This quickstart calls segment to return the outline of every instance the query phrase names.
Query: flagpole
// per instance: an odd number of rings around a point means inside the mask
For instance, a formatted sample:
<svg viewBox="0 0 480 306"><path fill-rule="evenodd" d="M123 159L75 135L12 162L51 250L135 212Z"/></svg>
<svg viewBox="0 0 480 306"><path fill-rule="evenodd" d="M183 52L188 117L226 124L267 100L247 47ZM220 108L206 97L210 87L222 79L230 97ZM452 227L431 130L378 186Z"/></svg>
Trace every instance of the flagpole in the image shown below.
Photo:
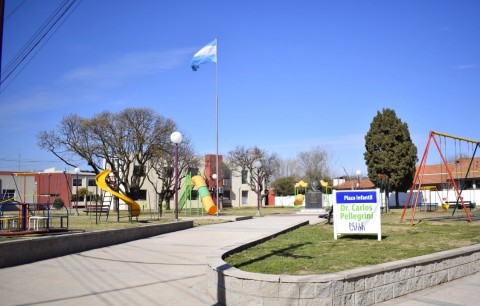
<svg viewBox="0 0 480 306"><path fill-rule="evenodd" d="M216 188L217 212L217 219L219 216L219 211L220 207L219 202L219 175L220 177L219 168L219 132L218 134L219 126L218 119L219 115L218 104L219 106L218 97L218 37L216 37L217 44L216 48L216 64L215 62L216 70Z"/></svg>

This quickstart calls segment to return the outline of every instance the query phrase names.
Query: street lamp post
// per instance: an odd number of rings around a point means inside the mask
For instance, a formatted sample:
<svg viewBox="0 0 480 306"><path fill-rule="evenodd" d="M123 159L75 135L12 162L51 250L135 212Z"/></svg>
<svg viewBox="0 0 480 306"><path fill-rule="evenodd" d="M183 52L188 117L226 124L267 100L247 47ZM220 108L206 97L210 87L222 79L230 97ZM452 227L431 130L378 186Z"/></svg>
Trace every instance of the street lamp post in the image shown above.
<svg viewBox="0 0 480 306"><path fill-rule="evenodd" d="M262 166L262 164L260 160L256 160L254 163L254 166L257 170L257 209L256 216L261 216L260 210L261 204L261 198L260 179L260 170Z"/></svg>
<svg viewBox="0 0 480 306"><path fill-rule="evenodd" d="M76 196L75 207L77 215L79 215L78 210L78 190L79 178L80 168L76 167L74 170L74 173L76 173Z"/></svg>
<svg viewBox="0 0 480 306"><path fill-rule="evenodd" d="M175 167L174 165L175 171L175 182L174 186L175 192L175 222L178 222L178 187L179 181L178 183L179 178L178 157L178 146L182 141L182 134L179 132L173 132L170 137L171 141L175 144Z"/></svg>
<svg viewBox="0 0 480 306"><path fill-rule="evenodd" d="M361 171L359 170L356 171L357 179L357 190L361 189L360 188L360 183Z"/></svg>
<svg viewBox="0 0 480 306"><path fill-rule="evenodd" d="M214 182L213 189L213 196L215 200L215 204L217 205L217 214L219 210L219 207L218 200L216 196L216 192L217 184L216 186L217 178L217 173L216 175L215 173L211 175L212 178Z"/></svg>

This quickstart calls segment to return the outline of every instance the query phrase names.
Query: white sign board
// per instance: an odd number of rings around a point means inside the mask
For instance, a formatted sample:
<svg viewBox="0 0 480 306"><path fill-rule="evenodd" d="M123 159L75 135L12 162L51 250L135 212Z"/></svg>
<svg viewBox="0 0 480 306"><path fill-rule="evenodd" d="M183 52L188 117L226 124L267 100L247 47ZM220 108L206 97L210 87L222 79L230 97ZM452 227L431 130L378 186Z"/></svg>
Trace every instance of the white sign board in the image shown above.
<svg viewBox="0 0 480 306"><path fill-rule="evenodd" d="M333 195L334 236L335 241L340 234L377 234L379 242L381 239L381 219L380 215L381 207L380 189L375 190L352 190L338 191L334 190Z"/></svg>

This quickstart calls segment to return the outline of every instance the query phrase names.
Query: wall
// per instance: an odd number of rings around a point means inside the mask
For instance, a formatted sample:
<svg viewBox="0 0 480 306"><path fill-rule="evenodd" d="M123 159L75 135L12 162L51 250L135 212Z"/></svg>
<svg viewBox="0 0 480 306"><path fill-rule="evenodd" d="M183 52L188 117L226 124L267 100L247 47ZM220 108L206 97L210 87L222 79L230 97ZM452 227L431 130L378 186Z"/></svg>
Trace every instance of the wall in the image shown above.
<svg viewBox="0 0 480 306"><path fill-rule="evenodd" d="M447 201L456 201L457 197L456 192L452 189L448 190L436 191L425 190L420 193L418 203L436 203L441 204L444 198ZM470 201L475 203L480 204L480 190L475 190L471 189L469 190L463 190L461 194L464 201ZM400 207L403 208L408 198L408 192L406 193L401 192L399 195L399 199ZM395 199L395 192L389 194L389 207L395 207L396 204ZM413 203L416 193L415 191L410 200L410 205Z"/></svg>
<svg viewBox="0 0 480 306"><path fill-rule="evenodd" d="M105 231L99 231L84 233L77 233L53 236L49 236L30 238L24 238L20 240L11 241L0 243L0 268L35 262L41 260L86 251L92 249L118 244L154 236L170 232L187 229L193 227L193 221L184 221L180 222L145 226L126 229L121 229Z"/></svg>
<svg viewBox="0 0 480 306"><path fill-rule="evenodd" d="M293 276L285 275L273 275L245 272L228 265L223 259L227 255L245 249L248 245L241 246L236 245L226 247L211 255L207 259L207 286L208 294L222 305L317 305L371 305L389 300L410 293L447 282L480 271L480 245L475 245L462 248L393 262L334 273L319 275Z"/></svg>
<svg viewBox="0 0 480 306"><path fill-rule="evenodd" d="M295 196L285 196L279 197L281 196L276 196L275 199L275 206L281 206L279 207L288 206L294 206ZM322 203L323 207L327 207L331 205L331 195L329 194L322 194ZM301 206L305 206L305 200Z"/></svg>

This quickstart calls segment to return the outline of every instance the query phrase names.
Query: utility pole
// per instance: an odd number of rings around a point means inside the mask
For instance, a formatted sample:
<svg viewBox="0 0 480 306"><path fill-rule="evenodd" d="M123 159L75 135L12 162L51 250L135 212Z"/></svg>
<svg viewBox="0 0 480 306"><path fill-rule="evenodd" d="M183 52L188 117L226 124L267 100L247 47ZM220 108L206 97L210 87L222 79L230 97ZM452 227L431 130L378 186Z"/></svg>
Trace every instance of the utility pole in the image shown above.
<svg viewBox="0 0 480 306"><path fill-rule="evenodd" d="M4 19L4 7L5 5L4 0L0 0L0 81L1 79L2 63L3 45L3 37Z"/></svg>

